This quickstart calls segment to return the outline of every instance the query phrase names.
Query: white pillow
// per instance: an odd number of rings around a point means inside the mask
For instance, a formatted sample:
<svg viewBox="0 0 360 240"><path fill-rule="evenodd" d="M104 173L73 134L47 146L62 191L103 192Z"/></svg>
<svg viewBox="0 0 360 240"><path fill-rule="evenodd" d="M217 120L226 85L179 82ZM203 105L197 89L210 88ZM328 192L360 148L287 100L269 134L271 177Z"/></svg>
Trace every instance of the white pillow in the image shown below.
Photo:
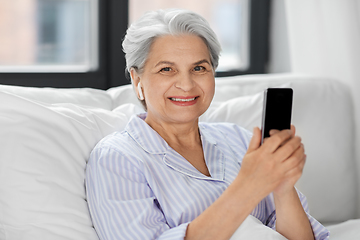
<svg viewBox="0 0 360 240"><path fill-rule="evenodd" d="M115 108L124 104L131 103L138 106L142 107L142 106L135 93L132 85L130 84L126 85L120 86L119 87L115 87L111 88L106 91L111 97L113 104L112 109L116 109Z"/></svg>
<svg viewBox="0 0 360 240"><path fill-rule="evenodd" d="M42 104L8 93L0 92L0 153L0 239L79 239L94 240L98 239L91 222L85 197L84 179L86 163L90 153L97 142L105 136L114 131L123 129L129 118L120 112L115 113L105 110L79 106L72 104Z"/></svg>
<svg viewBox="0 0 360 240"><path fill-rule="evenodd" d="M120 113L125 115L130 118L129 119L130 121L131 116L135 114L139 114L145 112L143 108L136 104L130 103L126 103L119 106L112 110L112 112L116 113Z"/></svg>
<svg viewBox="0 0 360 240"><path fill-rule="evenodd" d="M211 122L229 122L234 123L247 129L251 132L254 126L261 127L261 122L263 103L263 92L261 92L253 95L239 97L231 99L227 101L221 102L212 102L208 110L200 117L200 121Z"/></svg>
<svg viewBox="0 0 360 240"><path fill-rule="evenodd" d="M302 177L298 183L298 188L307 196L310 207L310 213L321 222L339 222L356 217L357 202L356 197L359 188L357 184L356 175L355 154L354 115L351 96L348 87L337 81L328 79L326 80L315 81L294 82L294 102L293 121L298 133L302 138L307 156L307 160Z"/></svg>
<svg viewBox="0 0 360 240"><path fill-rule="evenodd" d="M4 85L0 85L0 92L6 92L26 98L32 100L43 103L72 103L74 104L88 106L112 110L112 100L110 95L108 95L106 91L96 89L86 88L70 88L66 89L48 88L26 87Z"/></svg>

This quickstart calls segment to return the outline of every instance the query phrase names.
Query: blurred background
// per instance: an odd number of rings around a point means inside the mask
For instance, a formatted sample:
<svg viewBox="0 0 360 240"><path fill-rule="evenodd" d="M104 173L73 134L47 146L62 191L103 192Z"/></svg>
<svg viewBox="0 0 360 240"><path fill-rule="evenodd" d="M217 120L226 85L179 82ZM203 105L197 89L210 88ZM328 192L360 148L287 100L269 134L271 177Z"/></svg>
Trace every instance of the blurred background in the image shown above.
<svg viewBox="0 0 360 240"><path fill-rule="evenodd" d="M330 76L346 83L353 89L355 101L359 102L360 78L360 0L217 0L175 0L171 1L161 0L0 0L0 84L31 86L72 87L90 87L102 89L130 83L125 76L125 60L121 47L121 43L128 26L146 11L162 8L185 8L199 13L207 19L217 34L223 47L217 76L228 76L250 74L291 73Z"/></svg>
<svg viewBox="0 0 360 240"><path fill-rule="evenodd" d="M89 71L97 68L97 54L98 50L97 43L98 28L96 28L99 18L97 1L65 0L18 0L6 1L2 0L0 7L3 11L0 17L1 40L3 44L0 45L0 62L2 71L11 71L15 72L22 71ZM206 18L218 35L223 47L222 57L220 62L219 71L225 71L237 69L245 70L248 66L248 58L249 4L248 0L221 0L196 1L190 0L173 1L159 0L131 0L128 7L129 17L123 20L130 24L139 18L147 11L162 8L184 8L193 10Z"/></svg>
<svg viewBox="0 0 360 240"><path fill-rule="evenodd" d="M151 10L173 8L180 8L192 10L204 16L217 34L223 49L218 70L218 76L224 76L255 73L264 73L268 56L268 35L270 4L270 0L176 0L172 1L160 0L15 0L0 0L0 83L14 85L35 86L70 87L91 87L105 89L110 87L129 83L124 74L125 66L124 55L121 48L121 42L128 26L147 11Z"/></svg>

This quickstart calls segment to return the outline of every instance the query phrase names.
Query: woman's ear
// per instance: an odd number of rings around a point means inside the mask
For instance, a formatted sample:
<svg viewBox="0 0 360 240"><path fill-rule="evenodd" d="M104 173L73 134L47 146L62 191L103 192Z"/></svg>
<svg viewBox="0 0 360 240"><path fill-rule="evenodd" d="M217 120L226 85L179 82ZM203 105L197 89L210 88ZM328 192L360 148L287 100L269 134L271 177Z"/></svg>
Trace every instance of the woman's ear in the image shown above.
<svg viewBox="0 0 360 240"><path fill-rule="evenodd" d="M136 70L134 69L136 68L130 68L130 75L132 82L134 85L135 86L137 86L139 81L140 81L140 77Z"/></svg>
<svg viewBox="0 0 360 240"><path fill-rule="evenodd" d="M144 100L144 97L142 87L140 81L140 76L134 68L131 68L130 70L130 74L132 81L132 82L134 85L137 95L139 99L140 100Z"/></svg>

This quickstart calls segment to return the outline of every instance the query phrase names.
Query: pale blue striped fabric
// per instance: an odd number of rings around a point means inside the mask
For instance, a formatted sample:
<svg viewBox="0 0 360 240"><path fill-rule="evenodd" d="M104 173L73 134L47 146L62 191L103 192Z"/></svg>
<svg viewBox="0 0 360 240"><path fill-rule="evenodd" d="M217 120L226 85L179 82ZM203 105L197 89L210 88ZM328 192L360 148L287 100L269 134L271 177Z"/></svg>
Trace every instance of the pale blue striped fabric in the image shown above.
<svg viewBox="0 0 360 240"><path fill-rule="evenodd" d="M217 199L235 178L240 170L242 158L246 152L251 135L247 130L230 123L200 123L199 125L205 158L211 177L207 177L194 168L190 163L175 151L150 127L143 120L146 115L142 114L131 119L123 132L117 132L103 139L93 150L87 166L86 179L87 199L93 223L96 231L102 240L137 239L141 240L152 239L183 239L185 235L188 224L199 215ZM273 196L269 195L258 204L251 214L270 227L274 229L276 218ZM308 215L317 239L327 239L328 231L315 219ZM299 193L300 198L304 208L308 212L306 197Z"/></svg>

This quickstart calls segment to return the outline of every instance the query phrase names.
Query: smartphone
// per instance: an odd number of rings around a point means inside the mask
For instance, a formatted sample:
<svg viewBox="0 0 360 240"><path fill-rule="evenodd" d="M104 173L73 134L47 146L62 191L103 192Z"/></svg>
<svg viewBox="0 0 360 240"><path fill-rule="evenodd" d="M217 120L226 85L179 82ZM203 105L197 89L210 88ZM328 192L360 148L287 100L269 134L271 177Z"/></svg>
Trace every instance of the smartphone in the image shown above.
<svg viewBox="0 0 360 240"><path fill-rule="evenodd" d="M262 132L262 136L261 143L263 143L264 139L270 136L269 134L270 130L275 129L277 130L290 129L291 125L292 108L293 96L293 90L290 88L269 88L264 91L263 113L262 116L262 124L261 128Z"/></svg>

